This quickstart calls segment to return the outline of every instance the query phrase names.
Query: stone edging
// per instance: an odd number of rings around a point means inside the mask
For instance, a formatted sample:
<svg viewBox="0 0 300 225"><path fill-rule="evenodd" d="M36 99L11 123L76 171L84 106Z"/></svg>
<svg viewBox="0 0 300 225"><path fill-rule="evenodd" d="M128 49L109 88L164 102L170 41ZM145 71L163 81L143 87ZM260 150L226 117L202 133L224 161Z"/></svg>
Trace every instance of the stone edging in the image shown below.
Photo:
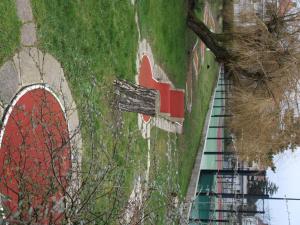
<svg viewBox="0 0 300 225"><path fill-rule="evenodd" d="M32 11L30 0L15 0L16 2L17 15L22 23L21 32L21 50L14 55L12 59L4 63L0 69L0 117L2 118L4 112L9 106L16 95L25 87L38 84L46 85L50 87L58 97L60 103L64 106L66 118L68 125L71 142L71 150L80 154L76 154L79 159L77 163L81 163L82 140L80 132L80 125L76 105L73 100L72 95L60 63L50 54L41 52L36 46L37 44L36 27Z"/></svg>
<svg viewBox="0 0 300 225"><path fill-rule="evenodd" d="M65 119L66 119L66 117L65 110L63 105L56 94L47 86L49 85L39 84L33 84L35 85L31 85L24 88L17 93L13 99L6 112L4 115L3 123L0 132L0 147L1 149L2 141L6 125L13 109L13 108L19 100L22 97L27 93L33 90L38 89L43 89L51 93L52 95L56 100L59 104L61 109L62 109Z"/></svg>
<svg viewBox="0 0 300 225"><path fill-rule="evenodd" d="M149 60L151 69L152 71L153 79L157 81L170 84L171 88L175 89L174 85L173 84L165 73L160 67L160 66L155 63L154 57L149 43L144 39L143 40L139 42L139 46L137 54L136 64L136 68L137 72L137 74L140 68L140 63L143 57L143 56L147 56ZM183 127L181 123L171 121L166 119L162 117L157 117L153 118L148 122L144 122L141 115L138 115L138 124L140 130L141 130L143 138L149 138L150 136L151 126L155 126L168 132L181 133L182 133L182 131ZM136 82L138 85L138 73L135 77Z"/></svg>

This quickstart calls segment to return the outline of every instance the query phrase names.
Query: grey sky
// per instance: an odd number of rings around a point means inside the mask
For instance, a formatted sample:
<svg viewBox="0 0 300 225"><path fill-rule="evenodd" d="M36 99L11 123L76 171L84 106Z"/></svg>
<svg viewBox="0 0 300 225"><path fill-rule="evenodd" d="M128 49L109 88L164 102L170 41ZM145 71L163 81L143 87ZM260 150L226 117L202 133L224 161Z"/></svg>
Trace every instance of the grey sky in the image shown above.
<svg viewBox="0 0 300 225"><path fill-rule="evenodd" d="M276 183L279 187L278 191L274 197L285 197L283 196L290 197L300 198L300 149L297 149L295 152L287 151L284 152L275 156L274 161L276 168L276 173L274 173L270 170L267 171L267 175L270 181ZM288 216L286 202L274 200L269 202L271 222L272 225L289 225L289 221L288 218L290 217L290 225L300 225L300 201L288 201L288 205L290 216Z"/></svg>

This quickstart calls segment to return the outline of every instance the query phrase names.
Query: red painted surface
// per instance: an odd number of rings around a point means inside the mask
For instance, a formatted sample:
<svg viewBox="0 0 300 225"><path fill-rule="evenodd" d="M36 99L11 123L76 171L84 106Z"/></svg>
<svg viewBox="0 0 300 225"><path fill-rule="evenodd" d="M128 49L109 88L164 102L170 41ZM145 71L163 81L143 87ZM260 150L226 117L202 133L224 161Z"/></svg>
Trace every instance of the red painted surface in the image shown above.
<svg viewBox="0 0 300 225"><path fill-rule="evenodd" d="M160 83L156 82L153 86L152 88L153 88L159 91L160 93L160 112L165 113L169 113L170 111L170 85L166 83Z"/></svg>
<svg viewBox="0 0 300 225"><path fill-rule="evenodd" d="M181 91L175 90L171 90L170 93L170 113L171 117L182 118L184 117L184 93Z"/></svg>
<svg viewBox="0 0 300 225"><path fill-rule="evenodd" d="M175 115L180 115L177 117L184 117L184 94L182 91L172 90L170 84L166 83L159 82L154 79L153 80L153 75L151 67L150 62L147 56L143 56L141 63L139 74L139 84L142 86L158 90L160 94L160 112L163 113L170 114L170 116ZM143 118L146 122L150 120L150 116L144 115L143 114Z"/></svg>
<svg viewBox="0 0 300 225"><path fill-rule="evenodd" d="M37 220L37 224L60 224L61 213L57 207L59 202L63 196L63 191L67 186L67 175L71 166L70 159L70 147L68 143L69 134L67 124L62 110L56 98L49 92L43 89L34 89L23 95L16 103L12 110L5 127L0 152L0 174L1 178L0 187L0 192L9 197L12 201L5 201L4 205L9 208L12 213L20 211L24 217L24 219L29 218L28 213L31 205L33 211L39 208ZM20 201L31 203L30 206L24 205L25 209L20 209ZM26 199L22 200L21 193L23 192ZM5 215L9 220L11 215Z"/></svg>

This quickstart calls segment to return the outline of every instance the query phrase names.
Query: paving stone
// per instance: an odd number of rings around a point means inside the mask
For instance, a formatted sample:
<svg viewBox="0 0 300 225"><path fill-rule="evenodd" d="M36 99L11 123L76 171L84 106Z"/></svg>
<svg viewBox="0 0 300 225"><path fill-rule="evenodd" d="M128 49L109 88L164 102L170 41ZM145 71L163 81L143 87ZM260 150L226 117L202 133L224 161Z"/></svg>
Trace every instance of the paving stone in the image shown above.
<svg viewBox="0 0 300 225"><path fill-rule="evenodd" d="M27 23L22 25L21 32L21 44L24 46L33 46L35 45L37 41L36 32L36 28L34 23L32 21L31 23Z"/></svg>
<svg viewBox="0 0 300 225"><path fill-rule="evenodd" d="M80 127L78 115L77 110L74 109L67 119L69 131L69 134L71 138L70 144L71 142L71 147L72 151L79 153L81 153L82 149L82 140L80 132Z"/></svg>
<svg viewBox="0 0 300 225"><path fill-rule="evenodd" d="M71 146L74 151L81 151L82 143L80 132L78 114L76 108L75 102L73 100L71 92L69 87L67 81L64 76L63 70L60 63L50 54L46 53L43 59L43 74L42 78L43 82L47 84L57 95L60 101L64 108L68 125L70 135L72 138L71 142Z"/></svg>
<svg viewBox="0 0 300 225"><path fill-rule="evenodd" d="M24 50L24 51L28 53L35 63L40 69L42 72L44 57L43 51L42 53L40 50L35 47L27 47L22 49Z"/></svg>
<svg viewBox="0 0 300 225"><path fill-rule="evenodd" d="M64 106L67 113L73 110L75 106L75 104L72 98L72 95L67 82L64 76L63 69L62 69L60 64L54 57L47 53L44 58L43 63L43 82L47 84L57 93L59 98Z"/></svg>
<svg viewBox="0 0 300 225"><path fill-rule="evenodd" d="M161 129L169 132L181 134L183 131L183 129L182 124L175 122L169 121L164 118L160 117L154 117L152 121L153 125Z"/></svg>
<svg viewBox="0 0 300 225"><path fill-rule="evenodd" d="M62 91L61 88L61 84L64 79L63 71L60 64L54 57L47 53L46 53L43 59L43 73L42 77L43 81L44 82L50 85L53 90L57 93L59 93Z"/></svg>
<svg viewBox="0 0 300 225"><path fill-rule="evenodd" d="M3 104L0 100L0 118L4 117L3 116L4 111Z"/></svg>
<svg viewBox="0 0 300 225"><path fill-rule="evenodd" d="M82 146L82 140L80 132L80 127L78 114L76 105L72 97L71 91L65 78L64 78L61 83L61 92L58 97L63 104L65 109L65 112L68 124L69 132L71 138L72 136L71 145L72 151L75 151L79 153L79 157L81 156Z"/></svg>
<svg viewBox="0 0 300 225"><path fill-rule="evenodd" d="M16 69L12 61L8 61L1 67L0 72L0 99L3 104L9 104L15 95L18 91L20 86L19 85L20 83L18 74Z"/></svg>
<svg viewBox="0 0 300 225"><path fill-rule="evenodd" d="M78 115L76 110L72 110L72 112L69 112L69 114L67 118L67 120L69 124L69 132L73 135L77 133L78 133L79 123Z"/></svg>
<svg viewBox="0 0 300 225"><path fill-rule="evenodd" d="M30 0L16 0L16 2L17 14L22 23L25 23L33 20L33 16L31 7L30 2Z"/></svg>
<svg viewBox="0 0 300 225"><path fill-rule="evenodd" d="M20 78L22 86L25 86L37 83L41 83L41 82L42 69L41 60L43 53L38 50L35 48L24 48L21 52L17 53L13 58L14 64L17 70L17 72Z"/></svg>
<svg viewBox="0 0 300 225"><path fill-rule="evenodd" d="M72 95L67 82L64 78L61 83L61 91L59 97L64 106L66 111L66 115L69 117L70 115L76 108L75 102L73 100Z"/></svg>

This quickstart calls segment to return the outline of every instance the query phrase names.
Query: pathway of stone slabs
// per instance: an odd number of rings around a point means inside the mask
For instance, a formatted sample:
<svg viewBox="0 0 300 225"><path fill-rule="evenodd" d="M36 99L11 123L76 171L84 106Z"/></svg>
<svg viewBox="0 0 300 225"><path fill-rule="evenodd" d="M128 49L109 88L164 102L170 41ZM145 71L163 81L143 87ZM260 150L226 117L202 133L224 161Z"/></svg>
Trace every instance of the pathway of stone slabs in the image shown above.
<svg viewBox="0 0 300 225"><path fill-rule="evenodd" d="M32 12L30 0L15 0L16 2L17 14L22 24L21 29L21 49L9 60L2 65L0 69L0 118L2 118L4 113L9 107L12 101L21 89L36 84L42 84L52 89L57 96L60 102L64 107L70 135L72 138L71 145L72 149L81 149L82 143L80 132L78 132L79 124L78 115L74 101L63 71L61 65L53 56L48 53L44 53L39 50L37 46L36 26Z"/></svg>

